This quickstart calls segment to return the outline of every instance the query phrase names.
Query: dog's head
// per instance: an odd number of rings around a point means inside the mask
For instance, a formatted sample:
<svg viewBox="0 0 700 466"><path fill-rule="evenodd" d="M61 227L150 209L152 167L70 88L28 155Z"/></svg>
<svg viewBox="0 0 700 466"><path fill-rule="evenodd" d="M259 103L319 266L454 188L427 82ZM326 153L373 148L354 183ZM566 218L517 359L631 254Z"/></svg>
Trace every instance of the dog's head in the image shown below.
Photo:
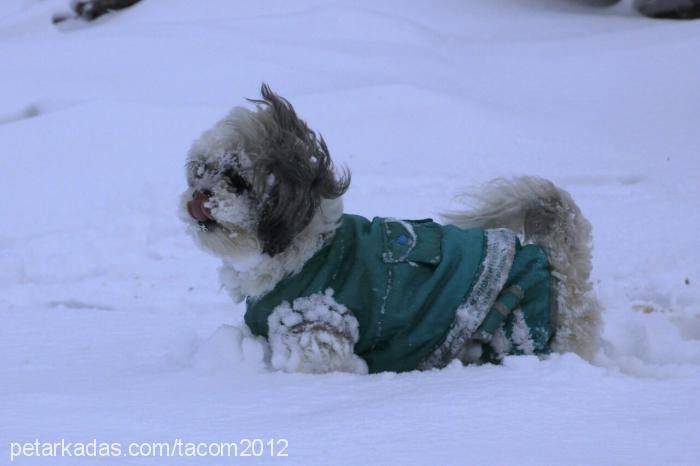
<svg viewBox="0 0 700 466"><path fill-rule="evenodd" d="M285 251L302 231L308 227L324 200L339 198L349 186L349 174L336 175L328 149L323 139L308 127L298 116L288 101L272 92L267 85L262 85L261 100L249 100L256 105L254 110L237 107L194 142L189 152L186 169L188 188L181 197L181 217L188 223L196 241L206 250L222 257L233 257L250 254L265 254L272 257Z"/></svg>

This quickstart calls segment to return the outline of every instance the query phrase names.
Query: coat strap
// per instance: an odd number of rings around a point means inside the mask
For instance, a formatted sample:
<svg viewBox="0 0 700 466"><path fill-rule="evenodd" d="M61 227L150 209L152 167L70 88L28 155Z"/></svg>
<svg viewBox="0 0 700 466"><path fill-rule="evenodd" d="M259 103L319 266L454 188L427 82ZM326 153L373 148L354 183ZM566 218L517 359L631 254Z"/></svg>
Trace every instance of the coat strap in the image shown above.
<svg viewBox="0 0 700 466"><path fill-rule="evenodd" d="M444 367L459 354L468 339L475 338L475 332L484 321L491 310L506 282L515 256L517 241L515 233L507 229L484 229L485 239L484 252L479 274L471 285L471 288L464 302L457 310L455 319L442 344L433 351L420 366L421 369L436 367Z"/></svg>
<svg viewBox="0 0 700 466"><path fill-rule="evenodd" d="M476 331L474 336L478 339L486 342L490 341L494 333L501 325L507 317L511 314L513 310L519 307L521 302L524 297L524 292L519 286L514 285L501 292L484 319Z"/></svg>

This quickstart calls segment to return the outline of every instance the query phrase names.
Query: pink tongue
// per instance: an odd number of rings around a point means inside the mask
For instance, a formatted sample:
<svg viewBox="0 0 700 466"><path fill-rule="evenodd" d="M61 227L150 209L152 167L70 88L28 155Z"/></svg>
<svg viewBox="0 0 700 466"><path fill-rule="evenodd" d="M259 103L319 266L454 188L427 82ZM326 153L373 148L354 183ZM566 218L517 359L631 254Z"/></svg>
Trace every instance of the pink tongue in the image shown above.
<svg viewBox="0 0 700 466"><path fill-rule="evenodd" d="M209 201L209 195L203 193L198 191L194 195L193 199L187 203L187 208L190 215L196 220L200 222L213 221L215 220L209 208L205 207L205 203Z"/></svg>

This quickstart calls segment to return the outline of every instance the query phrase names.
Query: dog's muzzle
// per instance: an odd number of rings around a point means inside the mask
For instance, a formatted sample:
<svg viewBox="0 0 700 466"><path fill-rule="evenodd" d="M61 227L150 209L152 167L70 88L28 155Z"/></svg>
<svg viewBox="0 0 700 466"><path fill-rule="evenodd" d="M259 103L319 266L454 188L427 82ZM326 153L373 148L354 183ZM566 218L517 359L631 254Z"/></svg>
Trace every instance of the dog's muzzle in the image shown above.
<svg viewBox="0 0 700 466"><path fill-rule="evenodd" d="M209 201L210 193L199 191L194 191L192 195L192 200L188 201L187 205L187 209L190 216L199 222L203 222L206 223L215 221L210 209L204 205Z"/></svg>

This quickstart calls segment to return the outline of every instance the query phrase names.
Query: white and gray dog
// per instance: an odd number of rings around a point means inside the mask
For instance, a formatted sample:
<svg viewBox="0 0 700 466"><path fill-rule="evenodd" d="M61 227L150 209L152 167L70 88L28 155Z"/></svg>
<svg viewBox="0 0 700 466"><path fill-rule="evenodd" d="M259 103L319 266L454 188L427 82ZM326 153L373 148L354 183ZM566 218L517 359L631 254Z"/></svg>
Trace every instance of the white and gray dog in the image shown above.
<svg viewBox="0 0 700 466"><path fill-rule="evenodd" d="M335 171L325 142L298 117L290 103L262 85L262 100L252 100L253 110L237 107L194 142L187 157L187 189L180 198L181 214L198 246L222 259L221 282L237 302L246 301L245 322L252 334L267 338L271 367L287 371L314 372L344 371L359 372L401 371L442 367L454 359L466 363L497 362L508 354L538 354L572 351L590 360L597 350L600 322L599 307L591 289L591 227L569 195L545 179L530 177L494 180L471 199L475 201L471 211L447 215L444 226L430 220L367 219L343 213L341 197L350 184L349 173Z"/></svg>

